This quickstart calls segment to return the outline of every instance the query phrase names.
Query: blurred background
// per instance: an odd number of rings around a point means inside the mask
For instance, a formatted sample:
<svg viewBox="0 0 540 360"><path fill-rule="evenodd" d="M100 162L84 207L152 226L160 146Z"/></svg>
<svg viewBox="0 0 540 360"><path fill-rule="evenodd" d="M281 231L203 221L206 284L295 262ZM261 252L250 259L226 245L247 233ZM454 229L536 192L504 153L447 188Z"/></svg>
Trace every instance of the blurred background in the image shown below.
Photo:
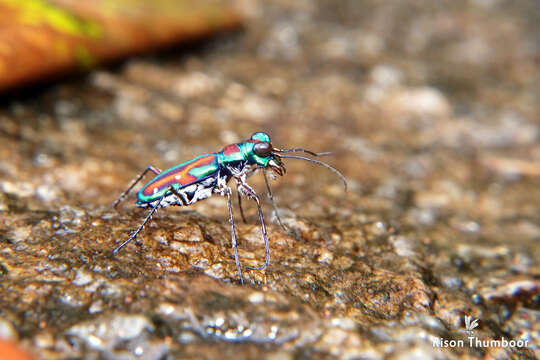
<svg viewBox="0 0 540 360"><path fill-rule="evenodd" d="M328 0L138 1L0 0L0 311L0 336L42 359L85 358L213 358L221 356L293 358L536 358L539 354L540 128L540 2L533 0L384 1L360 0ZM148 164L163 169L246 138L256 131L267 131L276 147L299 147L334 153L326 160L346 175L350 189L346 194L332 173L304 162L287 161L287 175L271 183L284 220L295 233L290 237L277 226L268 203L264 205L273 245L270 272L248 274L254 286L233 286L236 275L230 247L226 202L217 196L186 209L167 209L125 255L110 257L110 250L144 219L145 211L135 210L132 196L117 213L109 205ZM460 338L465 314L480 319L479 334L486 339L529 339L530 348L433 348L433 337ZM246 204L250 225L239 224L242 256L256 262L263 259L255 208ZM257 175L249 179L260 193L265 193L264 182ZM215 299L204 306L195 304L201 299ZM194 236L200 244L186 246ZM135 328L133 336L121 332Z"/></svg>

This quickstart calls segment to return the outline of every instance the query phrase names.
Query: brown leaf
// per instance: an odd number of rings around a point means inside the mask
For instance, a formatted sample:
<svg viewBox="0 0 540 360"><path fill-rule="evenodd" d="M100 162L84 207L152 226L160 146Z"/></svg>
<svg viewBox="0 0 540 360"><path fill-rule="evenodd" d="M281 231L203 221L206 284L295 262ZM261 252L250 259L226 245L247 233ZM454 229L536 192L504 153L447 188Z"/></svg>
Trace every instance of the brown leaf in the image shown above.
<svg viewBox="0 0 540 360"><path fill-rule="evenodd" d="M178 1L168 0L147 1L143 0L109 1L79 0L0 0L0 91L32 82L39 81L78 70L84 70L101 63L119 59L134 54L159 49L186 41L208 36L222 30L234 28L240 26L240 19L230 7L225 6L223 1L213 0L182 0Z"/></svg>

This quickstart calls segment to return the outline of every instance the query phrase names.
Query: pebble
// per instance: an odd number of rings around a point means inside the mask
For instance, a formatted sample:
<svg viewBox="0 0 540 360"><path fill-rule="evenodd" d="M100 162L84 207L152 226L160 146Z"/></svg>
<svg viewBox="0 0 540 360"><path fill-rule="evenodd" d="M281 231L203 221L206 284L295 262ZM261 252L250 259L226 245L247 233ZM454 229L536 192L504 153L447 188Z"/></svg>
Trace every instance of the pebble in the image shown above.
<svg viewBox="0 0 540 360"><path fill-rule="evenodd" d="M171 88L171 91L178 96L188 98L195 97L199 97L207 94L216 90L220 86L220 82L216 79L204 73L198 71L186 74L178 78Z"/></svg>
<svg viewBox="0 0 540 360"><path fill-rule="evenodd" d="M390 236L389 239L390 242L393 246L396 252L400 256L407 257L416 256L417 254L414 248L414 245L410 239L404 236Z"/></svg>
<svg viewBox="0 0 540 360"><path fill-rule="evenodd" d="M78 269L76 273L75 278L73 281L74 284L78 286L83 286L88 284L93 281L93 274L90 272L86 270L82 269Z"/></svg>
<svg viewBox="0 0 540 360"><path fill-rule="evenodd" d="M145 331L152 331L154 327L149 319L143 315L131 314L115 314L111 316L101 316L97 318L79 323L70 328L65 332L69 335L78 337L90 347L99 350L111 350L121 342L130 340L140 335Z"/></svg>

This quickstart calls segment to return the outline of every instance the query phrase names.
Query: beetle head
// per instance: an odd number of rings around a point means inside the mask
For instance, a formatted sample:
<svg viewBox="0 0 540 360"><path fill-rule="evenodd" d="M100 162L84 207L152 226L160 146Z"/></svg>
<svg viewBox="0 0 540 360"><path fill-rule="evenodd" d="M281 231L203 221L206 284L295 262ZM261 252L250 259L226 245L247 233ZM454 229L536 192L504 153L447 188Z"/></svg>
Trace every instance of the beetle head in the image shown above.
<svg viewBox="0 0 540 360"><path fill-rule="evenodd" d="M265 168L269 168L277 175L283 176L285 174L286 170L282 163L280 159L276 154L278 150L273 147L271 143L270 138L266 133L258 132L253 134L250 140L253 144L252 153L252 160L259 166Z"/></svg>

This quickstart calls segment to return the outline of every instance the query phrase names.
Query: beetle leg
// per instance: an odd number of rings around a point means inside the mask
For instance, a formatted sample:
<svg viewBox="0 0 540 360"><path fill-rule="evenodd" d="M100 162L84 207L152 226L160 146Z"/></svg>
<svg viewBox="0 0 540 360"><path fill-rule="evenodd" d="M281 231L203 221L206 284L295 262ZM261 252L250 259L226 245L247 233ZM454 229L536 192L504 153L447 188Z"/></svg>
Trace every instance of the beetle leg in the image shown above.
<svg viewBox="0 0 540 360"><path fill-rule="evenodd" d="M112 205L113 208L117 208L116 207L128 194L137 183L145 176L148 171L152 171L154 174L159 175L162 171L150 165L137 177L127 189L127 190L122 193L119 197Z"/></svg>
<svg viewBox="0 0 540 360"><path fill-rule="evenodd" d="M231 167L228 167L229 172L236 178L242 178L245 183L246 176L247 177L254 173L257 168L255 167L256 168L249 166L245 166L240 172L236 169ZM244 223L247 223L243 209L241 196L241 192L239 190L237 193L238 206L239 206L241 216Z"/></svg>
<svg viewBox="0 0 540 360"><path fill-rule="evenodd" d="M263 238L265 246L265 260L264 264L259 267L252 267L246 266L246 268L253 270L263 270L268 266L270 257L269 252L269 243L268 239L267 232L261 207L259 198L254 189L249 186L242 177L236 179L238 183L238 189L256 202L258 210L259 218L261 225L261 231Z"/></svg>
<svg viewBox="0 0 540 360"><path fill-rule="evenodd" d="M231 193L230 188L227 193L227 197L229 216L229 220L231 227L232 240L235 259L235 261L241 284L243 284L243 280L242 271L239 258L237 244L236 234L232 209L231 197Z"/></svg>
<svg viewBox="0 0 540 360"><path fill-rule="evenodd" d="M168 191L171 191L180 201L183 205L183 206L187 206L189 205L181 194L175 189L171 186L169 186Z"/></svg>
<svg viewBox="0 0 540 360"><path fill-rule="evenodd" d="M135 232L125 241L112 251L115 255L120 249L138 236L138 235L143 229L146 224L161 205L161 202L165 197L168 194L166 193L158 199L160 200L156 200L156 204L154 205L149 213L143 222ZM185 205L184 201L180 194L171 186L167 189L177 196L181 202Z"/></svg>
<svg viewBox="0 0 540 360"><path fill-rule="evenodd" d="M165 195L164 195L159 198L159 200L156 200L156 203L146 217L140 226L138 227L136 231L131 234L129 238L113 250L113 254L116 255L120 249L126 245L131 241L137 237L140 232L141 232L148 221L149 221L160 206L161 202Z"/></svg>
<svg viewBox="0 0 540 360"><path fill-rule="evenodd" d="M275 215L279 224L286 232L290 233L290 231L283 223L279 215L279 212L277 207L274 201L273 194L273 193L270 186L267 175L265 170L263 170L264 179L267 187L268 192L268 196L271 201Z"/></svg>
<svg viewBox="0 0 540 360"><path fill-rule="evenodd" d="M235 261L241 284L244 284L241 266L238 253L237 240L235 228L234 218L233 214L231 197L232 193L231 189L225 184L219 184L217 191L223 196L227 196L227 201L229 218L229 222L231 227L231 231L232 243L234 253Z"/></svg>
<svg viewBox="0 0 540 360"><path fill-rule="evenodd" d="M241 216L244 223L247 223L244 213L242 205L241 193L238 191L237 190L237 195L238 203L240 211Z"/></svg>

